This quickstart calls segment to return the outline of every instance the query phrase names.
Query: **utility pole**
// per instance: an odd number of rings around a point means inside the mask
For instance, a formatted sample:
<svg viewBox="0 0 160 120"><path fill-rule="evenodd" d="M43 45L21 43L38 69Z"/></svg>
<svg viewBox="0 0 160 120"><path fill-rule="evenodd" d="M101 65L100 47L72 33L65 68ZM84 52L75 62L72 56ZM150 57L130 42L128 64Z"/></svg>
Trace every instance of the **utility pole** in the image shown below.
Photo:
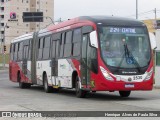
<svg viewBox="0 0 160 120"><path fill-rule="evenodd" d="M155 15L155 20L157 20L157 12L156 7L154 11Z"/></svg>
<svg viewBox="0 0 160 120"><path fill-rule="evenodd" d="M40 7L41 9L40 5L41 1L39 0L39 13L40 11ZM40 21L39 23L39 31L40 29Z"/></svg>
<svg viewBox="0 0 160 120"><path fill-rule="evenodd" d="M138 0L136 0L136 19L138 19Z"/></svg>
<svg viewBox="0 0 160 120"><path fill-rule="evenodd" d="M3 68L5 68L5 48L4 50L5 42L5 29L6 25L5 24L4 29L3 42L3 49L2 47L3 51Z"/></svg>
<svg viewBox="0 0 160 120"><path fill-rule="evenodd" d="M154 22L155 20L154 25L155 29L157 29L157 11L155 7L154 11L155 17L155 19Z"/></svg>
<svg viewBox="0 0 160 120"><path fill-rule="evenodd" d="M0 38L1 42L0 40L1 44L1 48L0 51L1 49L0 53L2 53L2 34L0 32L0 36L1 40ZM0 26L0 30L2 28L1 24ZM0 25L1 23L1 17L0 19Z"/></svg>

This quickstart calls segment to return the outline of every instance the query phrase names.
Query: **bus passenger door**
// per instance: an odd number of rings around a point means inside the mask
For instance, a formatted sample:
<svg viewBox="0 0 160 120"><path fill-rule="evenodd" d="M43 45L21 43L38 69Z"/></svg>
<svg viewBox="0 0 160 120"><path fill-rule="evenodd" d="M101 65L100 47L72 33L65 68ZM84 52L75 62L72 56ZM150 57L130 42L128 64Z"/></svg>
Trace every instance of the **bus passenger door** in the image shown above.
<svg viewBox="0 0 160 120"><path fill-rule="evenodd" d="M23 74L28 78L26 79L31 80L31 40L27 40L23 42L23 59L22 63L23 61L22 66L22 68Z"/></svg>
<svg viewBox="0 0 160 120"><path fill-rule="evenodd" d="M58 41L52 40L52 53L51 51L52 56L51 67L52 81L53 85L57 85L56 82L56 80L58 76L58 47L59 41L57 40Z"/></svg>
<svg viewBox="0 0 160 120"><path fill-rule="evenodd" d="M84 34L86 35L83 35L82 42L82 51L81 66L81 78L82 82L81 80L82 85L86 85L86 87L90 87L87 85L90 85L90 72L88 64L89 60L88 62L88 51L89 53L88 48L89 42L89 38L88 34Z"/></svg>
<svg viewBox="0 0 160 120"><path fill-rule="evenodd" d="M28 54L29 46L28 45L24 45L24 53L23 57L24 55L22 66L22 70L24 75L27 75L27 64Z"/></svg>
<svg viewBox="0 0 160 120"><path fill-rule="evenodd" d="M22 66L22 70L24 75L27 75L27 59L24 59L23 62Z"/></svg>

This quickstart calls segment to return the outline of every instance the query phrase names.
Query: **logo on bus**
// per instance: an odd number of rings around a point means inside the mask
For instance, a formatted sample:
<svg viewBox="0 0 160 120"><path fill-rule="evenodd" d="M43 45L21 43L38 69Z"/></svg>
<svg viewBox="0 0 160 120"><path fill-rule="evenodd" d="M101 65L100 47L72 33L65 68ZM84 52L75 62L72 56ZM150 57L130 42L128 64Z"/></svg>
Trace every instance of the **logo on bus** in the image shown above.
<svg viewBox="0 0 160 120"><path fill-rule="evenodd" d="M62 69L66 69L66 65L62 64L60 64L60 66Z"/></svg>
<svg viewBox="0 0 160 120"><path fill-rule="evenodd" d="M132 77L131 79L129 76L128 81L132 81Z"/></svg>

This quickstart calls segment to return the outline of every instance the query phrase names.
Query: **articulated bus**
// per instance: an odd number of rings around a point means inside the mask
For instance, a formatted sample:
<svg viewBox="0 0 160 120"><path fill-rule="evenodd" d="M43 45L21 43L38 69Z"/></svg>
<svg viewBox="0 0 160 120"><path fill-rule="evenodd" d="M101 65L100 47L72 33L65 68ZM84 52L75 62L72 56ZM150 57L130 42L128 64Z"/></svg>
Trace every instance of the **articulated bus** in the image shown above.
<svg viewBox="0 0 160 120"><path fill-rule="evenodd" d="M14 82L18 82L20 88L29 88L33 85L43 85L45 92L58 92L58 90L63 88L70 89L75 89L77 97L85 97L88 92L105 91L111 91L109 92L119 91L120 97L128 97L132 91L139 90L152 90L153 84L153 59L150 39L146 25L140 21L126 18L101 16L82 16L54 25L42 30L15 38L11 43L10 52L10 62L9 66L10 80Z"/></svg>

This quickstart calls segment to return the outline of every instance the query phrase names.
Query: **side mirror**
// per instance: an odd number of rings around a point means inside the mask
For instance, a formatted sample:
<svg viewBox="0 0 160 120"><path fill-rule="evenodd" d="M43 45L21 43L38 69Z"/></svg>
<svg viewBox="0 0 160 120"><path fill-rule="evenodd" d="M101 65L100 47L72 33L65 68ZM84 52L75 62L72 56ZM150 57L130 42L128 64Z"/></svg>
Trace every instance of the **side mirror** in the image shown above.
<svg viewBox="0 0 160 120"><path fill-rule="evenodd" d="M157 47L156 42L156 38L154 34L150 32L149 33L150 41L152 50L156 49Z"/></svg>
<svg viewBox="0 0 160 120"><path fill-rule="evenodd" d="M91 69L94 73L98 73L98 67L97 54L97 50L94 46L92 49L91 47Z"/></svg>
<svg viewBox="0 0 160 120"><path fill-rule="evenodd" d="M98 48L98 44L97 35L96 31L94 31L89 34L90 36L90 42L92 47Z"/></svg>

